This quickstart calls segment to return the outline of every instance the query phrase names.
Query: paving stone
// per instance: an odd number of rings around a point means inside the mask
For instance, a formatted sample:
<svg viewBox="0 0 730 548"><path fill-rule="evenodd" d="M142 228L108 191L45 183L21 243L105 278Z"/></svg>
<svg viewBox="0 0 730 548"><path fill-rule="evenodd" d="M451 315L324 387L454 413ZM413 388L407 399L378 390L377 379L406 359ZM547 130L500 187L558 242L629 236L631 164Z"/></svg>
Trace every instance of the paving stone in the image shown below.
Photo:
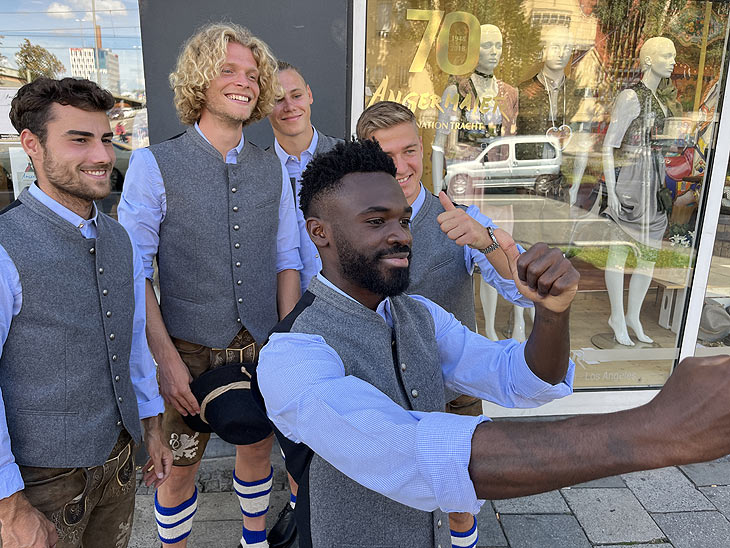
<svg viewBox="0 0 730 548"><path fill-rule="evenodd" d="M725 517L730 519L730 486L718 486L716 487L701 487L700 489L703 493Z"/></svg>
<svg viewBox="0 0 730 548"><path fill-rule="evenodd" d="M587 535L590 541L594 543L638 543L662 540L664 536L649 515L641 506L639 502L630 490L626 488L620 489L600 488L596 489L572 489L563 491L564 496Z"/></svg>
<svg viewBox="0 0 730 548"><path fill-rule="evenodd" d="M511 548L542 548L549 547L572 548L590 548L592 547L574 516L562 514L542 514L540 515L502 515L501 519Z"/></svg>
<svg viewBox="0 0 730 548"><path fill-rule="evenodd" d="M240 519L227 521L212 521L202 522L196 521L188 541L188 546L196 548L221 548L234 547L241 540L242 527L242 523Z"/></svg>
<svg viewBox="0 0 730 548"><path fill-rule="evenodd" d="M501 527L490 502L488 500L482 507L477 517L477 526L479 537L479 542L478 547L506 547L508 544Z"/></svg>
<svg viewBox="0 0 730 548"><path fill-rule="evenodd" d="M718 512L682 512L684 513L654 514L652 516L656 522L662 529L675 548L727 548L730 537L730 523Z"/></svg>
<svg viewBox="0 0 730 548"><path fill-rule="evenodd" d="M600 548L673 548L671 544L660 542L662 543L642 544L633 544L628 545L624 544L620 545L600 545Z"/></svg>
<svg viewBox="0 0 730 548"><path fill-rule="evenodd" d="M578 484L570 488L622 488L626 487L626 486L621 476L611 476L609 477L596 479L591 481Z"/></svg>
<svg viewBox="0 0 730 548"><path fill-rule="evenodd" d="M687 465L681 467L682 471L690 478L695 485L699 486L722 485L730 485L730 461L712 461L714 462Z"/></svg>
<svg viewBox="0 0 730 548"><path fill-rule="evenodd" d="M553 491L532 496L492 501L497 512L501 514L553 514L570 513L570 510L562 497L558 491Z"/></svg>
<svg viewBox="0 0 730 548"><path fill-rule="evenodd" d="M670 467L661 469L631 473L623 476L625 483L648 512L672 512L714 510L714 506L687 478L677 467Z"/></svg>

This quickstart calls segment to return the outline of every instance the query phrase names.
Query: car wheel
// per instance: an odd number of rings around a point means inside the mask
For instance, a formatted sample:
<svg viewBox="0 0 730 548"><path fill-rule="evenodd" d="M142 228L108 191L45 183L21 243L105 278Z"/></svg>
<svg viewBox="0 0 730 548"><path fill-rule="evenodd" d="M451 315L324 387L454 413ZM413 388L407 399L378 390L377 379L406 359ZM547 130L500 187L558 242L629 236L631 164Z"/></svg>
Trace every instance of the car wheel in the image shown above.
<svg viewBox="0 0 730 548"><path fill-rule="evenodd" d="M472 184L471 179L468 175L460 174L452 178L449 185L448 193L451 197L460 198L468 196L472 193Z"/></svg>

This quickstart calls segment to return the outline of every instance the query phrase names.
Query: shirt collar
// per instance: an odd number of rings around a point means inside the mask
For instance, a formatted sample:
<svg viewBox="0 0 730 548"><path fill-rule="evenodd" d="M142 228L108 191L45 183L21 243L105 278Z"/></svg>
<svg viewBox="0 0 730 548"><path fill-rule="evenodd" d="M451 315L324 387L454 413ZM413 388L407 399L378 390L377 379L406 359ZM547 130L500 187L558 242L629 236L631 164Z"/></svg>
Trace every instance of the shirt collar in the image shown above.
<svg viewBox="0 0 730 548"><path fill-rule="evenodd" d="M245 142L244 136L242 130L241 138L239 144L234 148L227 152L227 156L231 154L231 153L235 153L236 157L240 153L244 146L244 140ZM204 134L200 128L198 122L195 122L194 126L196 130L208 143L212 145L208 139Z"/></svg>
<svg viewBox="0 0 730 548"><path fill-rule="evenodd" d="M274 141L274 149L281 162L285 164L289 159L301 161L295 157L297 156L291 155L282 148L275 136ZM309 147L302 152L302 157L306 151L309 154L310 158L314 156L315 151L318 144L318 133L316 129L312 125L313 131L313 136Z"/></svg>
<svg viewBox="0 0 730 548"><path fill-rule="evenodd" d="M376 311L390 326L391 324L390 315L391 317L390 308L390 298L387 297L377 305ZM320 271L316 277L325 285L338 293L359 304L362 304L336 286L326 278L324 276Z"/></svg>
<svg viewBox="0 0 730 548"><path fill-rule="evenodd" d="M411 219L414 219L420 210L423 205L425 201L426 196L426 192L425 188L421 182L420 186L420 190L418 195L416 199L411 206L412 210Z"/></svg>
<svg viewBox="0 0 730 548"><path fill-rule="evenodd" d="M49 196L34 182L28 189L29 193L36 199L56 214L76 227L80 229L85 225L89 223L96 225L98 212L95 203L92 202L92 217L89 219L85 219L67 208Z"/></svg>

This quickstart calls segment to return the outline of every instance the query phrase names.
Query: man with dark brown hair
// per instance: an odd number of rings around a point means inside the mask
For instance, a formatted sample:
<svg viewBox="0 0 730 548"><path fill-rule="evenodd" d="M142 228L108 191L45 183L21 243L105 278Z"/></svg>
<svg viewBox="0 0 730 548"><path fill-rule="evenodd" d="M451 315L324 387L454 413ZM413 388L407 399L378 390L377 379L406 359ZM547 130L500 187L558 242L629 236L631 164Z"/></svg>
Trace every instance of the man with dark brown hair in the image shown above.
<svg viewBox="0 0 730 548"><path fill-rule="evenodd" d="M112 95L88 80L40 78L22 87L12 101L10 116L23 147L33 162L37 181L21 193L17 200L0 212L0 387L3 393L0 414L0 543L4 547L126 547L131 531L135 490L134 448L143 438L150 458L144 469L145 482L159 486L169 475L173 457L161 435L159 415L164 409L155 378L155 367L145 339L145 285L140 256L123 227L96 209L95 203L110 193L110 176L115 158L107 112L114 104Z"/></svg>

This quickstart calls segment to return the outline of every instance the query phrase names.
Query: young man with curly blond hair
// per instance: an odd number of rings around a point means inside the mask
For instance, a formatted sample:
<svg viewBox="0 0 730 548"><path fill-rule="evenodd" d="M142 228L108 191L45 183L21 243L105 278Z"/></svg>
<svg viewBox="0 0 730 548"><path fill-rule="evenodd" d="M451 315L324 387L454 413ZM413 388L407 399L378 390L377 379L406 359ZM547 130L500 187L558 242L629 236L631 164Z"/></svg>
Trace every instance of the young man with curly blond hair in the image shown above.
<svg viewBox="0 0 730 548"><path fill-rule="evenodd" d="M243 127L270 114L279 93L275 61L266 44L239 25L215 23L201 28L184 46L170 79L180 120L191 127L183 134L132 154L119 211L120 221L139 241L147 276L147 336L158 365L160 391L166 403L163 427L174 454L174 467L168 482L157 490L155 507L159 536L165 546L186 546L197 504L195 478L209 435L191 430L181 416L201 412L189 386L191 379L229 361L253 361L271 328L292 309L299 297L299 243L293 196L287 175L276 157L254 146L243 134ZM233 477L243 516L242 547L266 548L265 521L272 481L270 457L273 436L256 443L236 446L236 462ZM155 255L158 260L160 288L159 306L151 283Z"/></svg>

